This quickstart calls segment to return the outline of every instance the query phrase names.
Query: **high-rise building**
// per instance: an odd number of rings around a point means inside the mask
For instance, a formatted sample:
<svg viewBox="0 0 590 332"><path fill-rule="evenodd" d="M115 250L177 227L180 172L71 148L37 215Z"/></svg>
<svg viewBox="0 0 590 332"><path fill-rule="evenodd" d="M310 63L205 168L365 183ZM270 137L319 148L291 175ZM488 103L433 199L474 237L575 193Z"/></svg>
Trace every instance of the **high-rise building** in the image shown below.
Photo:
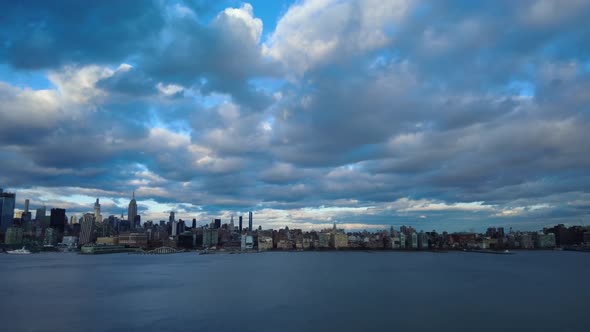
<svg viewBox="0 0 590 332"><path fill-rule="evenodd" d="M249 213L249 231L253 231L253 215L251 211Z"/></svg>
<svg viewBox="0 0 590 332"><path fill-rule="evenodd" d="M31 213L29 210L29 199L25 199L25 203L24 210L22 215L22 219L23 225L33 219L31 217Z"/></svg>
<svg viewBox="0 0 590 332"><path fill-rule="evenodd" d="M62 234L64 233L66 221L66 211L65 209L57 208L52 208L51 210L50 221L50 227L58 231Z"/></svg>
<svg viewBox="0 0 590 332"><path fill-rule="evenodd" d="M221 227L221 219L214 219L214 228L216 229L220 229Z"/></svg>
<svg viewBox="0 0 590 332"><path fill-rule="evenodd" d="M16 197L15 193L11 193L5 192L0 188L0 233L5 233L8 227L12 226L14 217L15 201Z"/></svg>
<svg viewBox="0 0 590 332"><path fill-rule="evenodd" d="M192 228L195 229L196 227L196 220L197 219L193 218L192 223Z"/></svg>
<svg viewBox="0 0 590 332"><path fill-rule="evenodd" d="M230 231L233 232L235 231L235 226L233 217L233 213L231 216L230 223L229 228L230 226Z"/></svg>
<svg viewBox="0 0 590 332"><path fill-rule="evenodd" d="M131 230L135 230L135 219L137 215L137 203L135 197L135 192L133 192L132 199L129 204L128 209L128 219Z"/></svg>
<svg viewBox="0 0 590 332"><path fill-rule="evenodd" d="M243 217L241 216L239 216L239 231L241 234L243 227Z"/></svg>
<svg viewBox="0 0 590 332"><path fill-rule="evenodd" d="M82 245L93 242L94 233L95 215L88 213L83 216L83 217L81 225L81 228L79 240L79 244Z"/></svg>
<svg viewBox="0 0 590 332"><path fill-rule="evenodd" d="M35 217L36 221L41 222L43 222L46 215L46 207L44 206L40 208L38 208L36 209L36 213Z"/></svg>
<svg viewBox="0 0 590 332"><path fill-rule="evenodd" d="M178 227L175 218L175 212L171 211L169 217L169 222L171 226L171 234L173 237L177 236L178 232Z"/></svg>
<svg viewBox="0 0 590 332"><path fill-rule="evenodd" d="M94 212L95 222L99 222L98 223L102 222L101 210L101 206L99 202L99 198L97 198L95 203L94 206Z"/></svg>

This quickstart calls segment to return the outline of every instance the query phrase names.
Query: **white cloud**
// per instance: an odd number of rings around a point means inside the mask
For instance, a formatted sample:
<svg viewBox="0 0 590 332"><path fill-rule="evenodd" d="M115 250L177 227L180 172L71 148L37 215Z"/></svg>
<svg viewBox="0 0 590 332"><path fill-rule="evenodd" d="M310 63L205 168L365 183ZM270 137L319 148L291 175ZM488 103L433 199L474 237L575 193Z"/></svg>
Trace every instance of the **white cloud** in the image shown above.
<svg viewBox="0 0 590 332"><path fill-rule="evenodd" d="M307 0L292 5L278 23L275 31L265 43L265 53L275 59L280 61L289 68L300 74L319 65L384 46L390 41L387 30L403 18L410 5L410 1L402 0L383 1L379 0L360 0L350 1L328 0Z"/></svg>

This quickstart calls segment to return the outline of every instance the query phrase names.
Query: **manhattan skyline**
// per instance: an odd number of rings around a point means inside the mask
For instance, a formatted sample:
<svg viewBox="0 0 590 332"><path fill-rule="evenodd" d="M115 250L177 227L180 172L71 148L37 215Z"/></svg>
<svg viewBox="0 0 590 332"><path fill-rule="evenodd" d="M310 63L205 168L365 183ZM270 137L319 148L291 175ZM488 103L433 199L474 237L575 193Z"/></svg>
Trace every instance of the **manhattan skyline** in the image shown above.
<svg viewBox="0 0 590 332"><path fill-rule="evenodd" d="M346 230L381 229L408 224L417 229L460 231L500 226L532 231L557 224L582 225L590 223L590 94L589 1L483 1L470 4L445 1L316 1L134 1L93 3L28 1L26 7L7 1L0 4L0 88L0 188L16 194L16 211L23 211L26 198L32 211L41 207L66 209L69 216L91 213L99 198L102 217L134 211L143 221L167 219L168 211L175 211L178 217L203 221L242 215L246 224L249 210L263 228L323 229L335 223ZM133 195L138 206L128 206Z"/></svg>

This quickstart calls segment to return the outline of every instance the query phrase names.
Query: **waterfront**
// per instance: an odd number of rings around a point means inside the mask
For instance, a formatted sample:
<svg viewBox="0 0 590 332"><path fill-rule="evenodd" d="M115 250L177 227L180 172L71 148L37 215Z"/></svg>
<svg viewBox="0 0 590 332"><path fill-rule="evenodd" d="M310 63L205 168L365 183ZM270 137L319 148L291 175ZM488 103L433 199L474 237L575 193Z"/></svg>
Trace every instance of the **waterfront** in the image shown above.
<svg viewBox="0 0 590 332"><path fill-rule="evenodd" d="M590 288L586 285L590 272L590 254L561 251L521 251L514 255L479 255L457 252L444 253L416 252L273 252L248 255L198 255L194 253L154 256L119 254L91 256L55 253L22 256L0 255L0 319L5 331L130 331L381 331L385 330L412 331L532 331L585 330Z"/></svg>

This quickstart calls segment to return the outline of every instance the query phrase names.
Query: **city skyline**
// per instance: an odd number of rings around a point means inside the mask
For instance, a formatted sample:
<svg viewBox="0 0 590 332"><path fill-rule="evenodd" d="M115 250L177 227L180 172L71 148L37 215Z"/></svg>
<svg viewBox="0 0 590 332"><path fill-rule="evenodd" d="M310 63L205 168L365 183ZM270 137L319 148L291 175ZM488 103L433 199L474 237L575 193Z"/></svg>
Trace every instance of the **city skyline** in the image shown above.
<svg viewBox="0 0 590 332"><path fill-rule="evenodd" d="M0 35L0 189L16 194L16 212L24 210L25 199L29 199L29 210L62 208L75 215L141 215L141 221L168 219L168 213L175 210L177 218L208 220L238 216L254 212L255 224L267 228L321 229L336 223L351 230L388 229L392 225L410 225L420 230L480 231L495 225L531 231L558 224L587 225L590 221L590 149L585 142L590 141L590 28L585 21L590 15L589 1L528 0L524 1L484 1L473 4L438 1L313 0L299 1L220 1L213 4L181 0L169 1L126 1L114 8L107 2L85 4L34 2L21 6L9 1L0 4L0 11L7 17ZM108 22L108 30L96 22ZM136 193L137 205L129 204Z"/></svg>

